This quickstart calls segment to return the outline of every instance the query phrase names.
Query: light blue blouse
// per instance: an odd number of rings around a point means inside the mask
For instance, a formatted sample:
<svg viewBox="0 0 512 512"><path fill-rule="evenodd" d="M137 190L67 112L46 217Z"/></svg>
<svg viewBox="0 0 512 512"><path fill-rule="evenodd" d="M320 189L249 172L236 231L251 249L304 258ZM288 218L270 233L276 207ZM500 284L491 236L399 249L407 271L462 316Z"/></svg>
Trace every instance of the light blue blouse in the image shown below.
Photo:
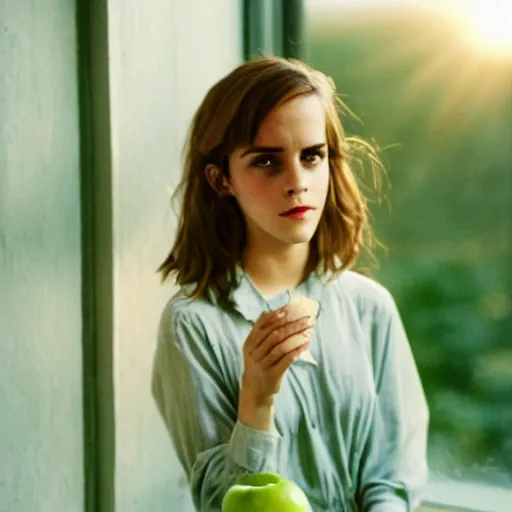
<svg viewBox="0 0 512 512"><path fill-rule="evenodd" d="M296 360L286 373L275 403L275 433L256 430L237 422L237 407L243 364L242 346L254 323L265 310L283 305L289 297L286 293L270 301L265 300L244 272L239 270L239 283L232 296L236 305L234 310L222 309L213 296L192 301L187 298L192 288L185 287L172 298L162 314L153 369L152 392L169 432L179 459L187 475L196 509L202 512L218 512L225 493L240 475L264 471L276 472L296 482L306 493L315 512L387 512L410 511L418 506L427 478L426 448L429 413L417 370L405 332L393 299L380 284L349 270L332 279L313 273L295 291L320 302L320 313L314 329L310 349L313 361Z"/></svg>

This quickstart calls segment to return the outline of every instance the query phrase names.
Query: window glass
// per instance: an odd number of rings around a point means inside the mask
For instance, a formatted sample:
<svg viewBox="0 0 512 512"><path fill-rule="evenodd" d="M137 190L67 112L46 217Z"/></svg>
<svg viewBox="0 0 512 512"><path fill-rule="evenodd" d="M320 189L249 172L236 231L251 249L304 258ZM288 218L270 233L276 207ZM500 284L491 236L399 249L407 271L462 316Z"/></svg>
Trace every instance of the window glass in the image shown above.
<svg viewBox="0 0 512 512"><path fill-rule="evenodd" d="M306 0L306 41L303 59L333 77L346 104L360 119L343 118L347 133L373 139L381 147L390 187L384 190L387 200L371 205L376 235L388 250L377 250L378 265L371 274L391 290L399 306L421 374L431 411L429 450L432 483L441 497L443 482L460 482L461 499L476 489L512 489L512 43L512 3L490 1L430 1Z"/></svg>

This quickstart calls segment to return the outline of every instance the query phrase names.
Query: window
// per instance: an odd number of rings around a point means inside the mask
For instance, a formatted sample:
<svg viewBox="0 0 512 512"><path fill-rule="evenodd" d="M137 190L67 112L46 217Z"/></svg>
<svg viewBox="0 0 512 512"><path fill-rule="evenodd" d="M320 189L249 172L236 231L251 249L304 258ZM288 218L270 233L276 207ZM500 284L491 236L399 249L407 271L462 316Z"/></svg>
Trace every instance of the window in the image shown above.
<svg viewBox="0 0 512 512"><path fill-rule="evenodd" d="M429 449L431 480L426 498L430 504L485 511L512 511L512 67L512 8L507 2L467 0L463 2L378 0L309 0L305 2L305 36L302 58L333 77L348 107L362 120L343 119L347 132L375 140L382 149L391 187L387 192L388 201L371 205L376 235L389 249L377 253L379 264L372 274L391 290L398 303L414 351L431 410Z"/></svg>

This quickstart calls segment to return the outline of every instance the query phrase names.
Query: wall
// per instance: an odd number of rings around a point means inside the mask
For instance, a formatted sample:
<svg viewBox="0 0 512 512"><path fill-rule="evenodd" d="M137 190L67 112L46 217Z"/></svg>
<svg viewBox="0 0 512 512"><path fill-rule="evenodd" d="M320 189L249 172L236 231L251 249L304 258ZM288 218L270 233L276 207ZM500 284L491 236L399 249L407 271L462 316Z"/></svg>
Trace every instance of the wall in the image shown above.
<svg viewBox="0 0 512 512"><path fill-rule="evenodd" d="M0 512L84 511L83 402L82 347L92 373L85 375L88 405L97 402L97 412L85 417L88 426L97 421L99 432L88 441L88 495L99 492L97 501L90 501L90 510L106 512L192 510L185 479L150 394L150 373L159 314L174 288L161 285L154 271L166 254L173 238L174 217L168 198L180 176L180 152L191 116L209 86L242 60L240 0L207 1L156 0L147 5L134 0L96 0L90 4L91 25L84 25L89 32L81 63L77 65L76 3L65 0L20 0L16 3L0 2L0 319ZM79 108L77 69L81 74L81 101L85 139L79 140ZM84 289L81 282L83 263L86 279ZM84 164L80 172L80 145Z"/></svg>
<svg viewBox="0 0 512 512"><path fill-rule="evenodd" d="M185 134L193 113L208 88L242 60L241 4L239 0L210 1L155 0L147 3L136 0L110 0L108 4L109 24L110 97L112 152L114 337L113 341L115 429L116 442L115 465L116 510L124 512L192 511L185 479L173 451L171 443L150 395L150 369L156 341L157 323L164 304L174 291L173 286L160 286L155 270L167 253L173 238L174 219L168 197L180 176L180 156Z"/></svg>
<svg viewBox="0 0 512 512"><path fill-rule="evenodd" d="M81 268L80 235L78 109L77 104L75 2L59 0L19 0L0 3L0 351L0 512L71 512L83 510L83 471L81 322Z"/></svg>

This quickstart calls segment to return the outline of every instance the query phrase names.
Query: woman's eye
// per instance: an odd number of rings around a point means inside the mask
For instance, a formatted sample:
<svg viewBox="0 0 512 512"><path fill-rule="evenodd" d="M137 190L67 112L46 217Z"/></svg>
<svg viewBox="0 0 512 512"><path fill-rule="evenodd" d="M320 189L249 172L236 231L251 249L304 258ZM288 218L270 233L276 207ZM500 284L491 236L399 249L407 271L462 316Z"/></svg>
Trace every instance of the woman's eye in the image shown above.
<svg viewBox="0 0 512 512"><path fill-rule="evenodd" d="M325 156L325 152L317 151L319 152L305 154L302 158L303 160L304 161L310 165L315 165L319 163L323 160Z"/></svg>
<svg viewBox="0 0 512 512"><path fill-rule="evenodd" d="M260 155L252 161L250 165L254 168L272 171L279 169L281 164L278 157L271 155ZM325 157L325 151L321 150L316 151L303 153L301 156L301 160L306 166L310 167L314 167L320 163Z"/></svg>
<svg viewBox="0 0 512 512"><path fill-rule="evenodd" d="M263 169L270 169L276 166L277 164L274 158L266 156L262 156L255 159L251 164L251 166Z"/></svg>

